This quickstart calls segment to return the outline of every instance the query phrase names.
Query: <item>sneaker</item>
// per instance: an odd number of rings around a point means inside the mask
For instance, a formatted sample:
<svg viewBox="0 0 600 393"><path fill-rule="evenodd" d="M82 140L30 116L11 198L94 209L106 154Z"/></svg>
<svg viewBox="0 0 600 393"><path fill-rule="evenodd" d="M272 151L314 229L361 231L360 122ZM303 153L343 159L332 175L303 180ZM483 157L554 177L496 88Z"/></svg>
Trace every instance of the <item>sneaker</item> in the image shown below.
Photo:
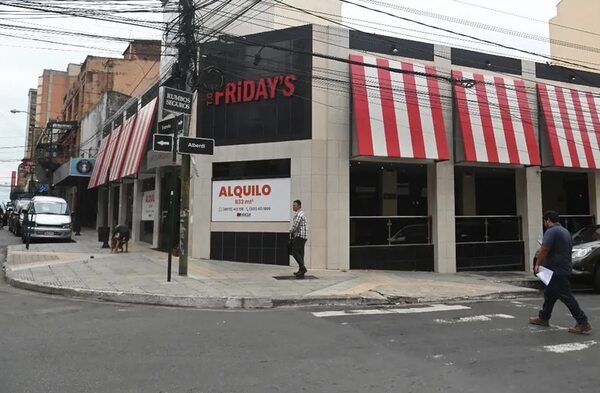
<svg viewBox="0 0 600 393"><path fill-rule="evenodd" d="M538 317L534 317L529 319L529 324L546 327L549 327L549 321Z"/></svg>
<svg viewBox="0 0 600 393"><path fill-rule="evenodd" d="M592 329L590 324L589 323L581 324L577 323L575 326L568 329L568 332L576 334L585 334L589 333Z"/></svg>

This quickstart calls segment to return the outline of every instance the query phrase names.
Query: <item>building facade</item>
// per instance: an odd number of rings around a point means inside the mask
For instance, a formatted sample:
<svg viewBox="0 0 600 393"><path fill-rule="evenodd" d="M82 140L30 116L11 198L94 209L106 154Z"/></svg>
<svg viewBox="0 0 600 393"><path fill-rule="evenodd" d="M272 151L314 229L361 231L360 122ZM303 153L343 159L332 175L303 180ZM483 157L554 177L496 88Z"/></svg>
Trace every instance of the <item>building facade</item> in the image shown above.
<svg viewBox="0 0 600 393"><path fill-rule="evenodd" d="M600 48L598 44L598 36L600 32L600 27L597 22L600 15L600 3L592 1L578 0L560 0L556 7L556 16L549 21L549 28L551 43L551 54L555 62L580 69L597 69L600 62ZM581 64L580 68L574 64Z"/></svg>
<svg viewBox="0 0 600 393"><path fill-rule="evenodd" d="M573 231L595 221L598 210L598 149L595 96L600 85L599 74L588 73L574 80L568 69L489 54L323 26L312 25L246 36L241 41L208 45L202 54L225 75L223 88L198 98L197 136L216 139L215 156L196 158L197 174L192 177L192 202L191 256L244 262L289 264L286 248L290 201L301 198L311 225L306 257L311 268L342 269L354 268L449 271L471 270L530 270L538 239L542 234L542 210L554 209L562 213L567 227ZM266 185L274 189L271 198L256 193Z"/></svg>
<svg viewBox="0 0 600 393"><path fill-rule="evenodd" d="M214 156L194 156L191 170L189 254L194 258L288 265L287 244L292 199L301 199L310 223L306 257L309 268L426 270L446 273L469 270L529 270L542 233L542 210L559 210L568 229L574 231L595 221L600 207L600 150L597 94L600 88L600 75L562 67L392 37L311 24L269 31L273 26L259 28L240 22L222 37L201 47L203 64L223 77L217 88L199 90L190 124L190 134L215 140ZM176 185L171 184L170 154L150 151L150 135L156 131L156 121L166 116L157 93L148 91L129 111L123 107L100 146L90 187L105 188L100 205L106 205L104 224L130 223L135 238L164 249L168 200ZM129 151L129 146L142 147L142 151Z"/></svg>

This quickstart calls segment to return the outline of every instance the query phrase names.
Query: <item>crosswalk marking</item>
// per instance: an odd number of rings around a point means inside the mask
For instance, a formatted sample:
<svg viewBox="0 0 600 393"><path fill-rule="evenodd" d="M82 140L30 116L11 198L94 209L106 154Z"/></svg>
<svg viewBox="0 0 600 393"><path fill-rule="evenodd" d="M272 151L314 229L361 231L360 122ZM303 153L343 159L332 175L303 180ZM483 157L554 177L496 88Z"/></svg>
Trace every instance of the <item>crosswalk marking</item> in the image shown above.
<svg viewBox="0 0 600 393"><path fill-rule="evenodd" d="M582 342L569 343L554 345L548 345L541 347L541 351L542 350L546 352L560 353L564 353L584 350L598 344L598 342L594 340Z"/></svg>
<svg viewBox="0 0 600 393"><path fill-rule="evenodd" d="M423 313L447 311L466 310L471 309L470 307L461 305L452 305L434 304L429 306L408 308L386 309L374 309L352 310L331 311L317 312L313 312L312 314L317 317L335 317L342 316L365 315L399 314Z"/></svg>
<svg viewBox="0 0 600 393"><path fill-rule="evenodd" d="M494 318L507 319L514 319L515 317L511 315L505 314L488 314L484 315L480 315L463 317L458 318L444 319L434 319L434 322L444 324L450 324L470 322L479 322L490 321Z"/></svg>

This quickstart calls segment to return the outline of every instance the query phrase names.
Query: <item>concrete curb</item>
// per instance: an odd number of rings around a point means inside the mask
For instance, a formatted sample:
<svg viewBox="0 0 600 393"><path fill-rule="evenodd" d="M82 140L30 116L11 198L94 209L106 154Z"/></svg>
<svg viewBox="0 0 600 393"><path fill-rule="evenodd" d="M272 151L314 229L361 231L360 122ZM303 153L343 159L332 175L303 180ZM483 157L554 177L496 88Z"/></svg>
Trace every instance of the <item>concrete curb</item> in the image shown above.
<svg viewBox="0 0 600 393"><path fill-rule="evenodd" d="M6 282L13 287L43 293L68 297L112 302L166 306L207 309L266 309L284 307L348 306L355 305L389 305L390 301L373 299L362 297L330 297L308 298L281 298L275 299L255 297L208 297L180 296L132 293L119 291L107 291L46 285L25 280L15 279L5 274Z"/></svg>
<svg viewBox="0 0 600 393"><path fill-rule="evenodd" d="M509 299L536 293L530 290L487 294L482 296L427 299L383 297L379 299L363 296L299 297L264 298L258 297L213 297L179 296L134 293L119 291L111 291L44 285L35 282L13 278L5 272L6 283L14 287L49 294L76 298L111 302L205 309L264 309L294 307L352 306L385 306L405 304L415 304L503 299Z"/></svg>

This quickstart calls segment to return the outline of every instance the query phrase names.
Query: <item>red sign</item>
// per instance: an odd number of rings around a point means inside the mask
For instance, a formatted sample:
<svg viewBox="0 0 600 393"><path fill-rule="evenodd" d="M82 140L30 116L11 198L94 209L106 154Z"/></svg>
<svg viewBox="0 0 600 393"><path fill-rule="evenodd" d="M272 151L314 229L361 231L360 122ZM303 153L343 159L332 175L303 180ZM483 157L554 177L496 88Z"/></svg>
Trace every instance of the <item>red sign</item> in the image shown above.
<svg viewBox="0 0 600 393"><path fill-rule="evenodd" d="M243 102L249 102L276 99L279 93L285 97L291 97L294 93L296 88L295 83L297 79L295 75L291 74L260 78L259 81L249 80L227 83L224 89L207 94L206 99L207 106L225 104L225 105Z"/></svg>
<svg viewBox="0 0 600 393"><path fill-rule="evenodd" d="M227 197L260 196L266 196L270 195L272 188L268 183L261 186L259 185L249 185L221 186L218 197Z"/></svg>

